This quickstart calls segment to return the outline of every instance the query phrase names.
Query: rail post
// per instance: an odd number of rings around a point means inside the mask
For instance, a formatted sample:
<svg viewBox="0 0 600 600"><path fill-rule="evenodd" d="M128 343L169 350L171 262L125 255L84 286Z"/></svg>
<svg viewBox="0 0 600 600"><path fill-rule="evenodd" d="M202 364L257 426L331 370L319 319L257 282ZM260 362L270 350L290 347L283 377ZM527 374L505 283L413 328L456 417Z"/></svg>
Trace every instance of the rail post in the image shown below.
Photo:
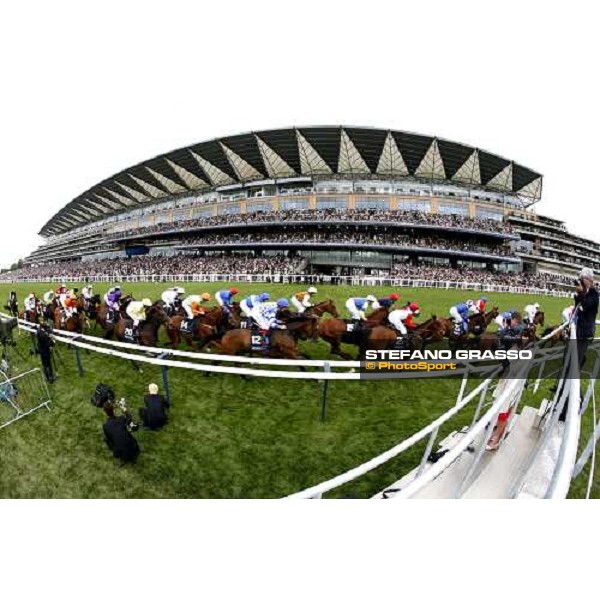
<svg viewBox="0 0 600 600"><path fill-rule="evenodd" d="M170 392L168 376L168 367L163 365L162 367L162 371L163 387L165 391L165 398L170 406ZM169 357L169 352L162 352L157 358L162 359Z"/></svg>
<svg viewBox="0 0 600 600"><path fill-rule="evenodd" d="M85 373L83 368L81 356L80 349L79 347L74 345L73 347L75 352L76 362L78 370L79 377L83 377ZM79 336L73 338L73 341L77 341L81 337Z"/></svg>
<svg viewBox="0 0 600 600"><path fill-rule="evenodd" d="M327 402L328 388L329 380L325 378L322 391L321 414L321 422L325 422L327 407ZM325 373L331 372L331 368L329 362L325 362L323 368Z"/></svg>

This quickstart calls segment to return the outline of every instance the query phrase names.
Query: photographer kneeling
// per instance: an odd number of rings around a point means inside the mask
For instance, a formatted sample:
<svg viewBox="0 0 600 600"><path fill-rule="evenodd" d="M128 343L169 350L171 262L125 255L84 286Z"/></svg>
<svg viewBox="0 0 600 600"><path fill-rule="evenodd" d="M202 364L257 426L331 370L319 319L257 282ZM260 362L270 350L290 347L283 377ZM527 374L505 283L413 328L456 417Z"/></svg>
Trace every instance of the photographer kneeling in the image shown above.
<svg viewBox="0 0 600 600"><path fill-rule="evenodd" d="M152 382L148 389L149 393L144 398L145 407L139 409L139 414L144 426L150 429L155 430L159 429L167 423L168 417L168 410L171 406L164 396L158 393L158 386Z"/></svg>
<svg viewBox="0 0 600 600"><path fill-rule="evenodd" d="M103 427L105 440L114 457L120 459L124 462L129 463L135 462L140 452L140 449L137 441L131 432L136 428L129 413L124 410L123 416L116 416L114 410L113 402L106 402L102 407L108 418Z"/></svg>

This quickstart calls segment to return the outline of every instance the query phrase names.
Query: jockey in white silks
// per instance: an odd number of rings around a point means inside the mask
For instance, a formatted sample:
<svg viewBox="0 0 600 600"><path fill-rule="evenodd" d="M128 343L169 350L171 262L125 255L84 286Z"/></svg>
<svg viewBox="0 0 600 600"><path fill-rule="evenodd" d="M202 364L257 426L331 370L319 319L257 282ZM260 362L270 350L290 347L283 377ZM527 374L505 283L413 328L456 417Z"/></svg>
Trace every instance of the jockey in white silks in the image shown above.
<svg viewBox="0 0 600 600"><path fill-rule="evenodd" d="M365 298L349 298L346 302L346 307L349 312L352 319L360 321L366 319L366 311L370 305L373 310L377 310L380 306L375 296L370 295Z"/></svg>

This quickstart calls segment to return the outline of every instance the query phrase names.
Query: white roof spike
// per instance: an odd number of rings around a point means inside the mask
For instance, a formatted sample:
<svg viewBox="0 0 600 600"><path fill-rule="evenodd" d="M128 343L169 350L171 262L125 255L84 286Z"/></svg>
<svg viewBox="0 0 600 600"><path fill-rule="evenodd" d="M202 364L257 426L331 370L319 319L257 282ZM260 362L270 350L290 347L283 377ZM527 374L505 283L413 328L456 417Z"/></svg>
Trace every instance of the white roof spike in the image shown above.
<svg viewBox="0 0 600 600"><path fill-rule="evenodd" d="M115 182L119 187L125 191L136 200L139 202L147 202L149 199L149 197L130 187L115 180Z"/></svg>
<svg viewBox="0 0 600 600"><path fill-rule="evenodd" d="M153 198L161 198L167 196L165 192L142 179L133 175L133 174L129 173L129 176Z"/></svg>
<svg viewBox="0 0 600 600"><path fill-rule="evenodd" d="M171 193L176 194L181 193L187 191L184 187L172 180L158 172L146 166L146 170L160 183Z"/></svg>
<svg viewBox="0 0 600 600"><path fill-rule="evenodd" d="M445 172L437 141L437 139L434 139L418 167L415 172L415 176L431 179L446 179Z"/></svg>
<svg viewBox="0 0 600 600"><path fill-rule="evenodd" d="M190 190L196 190L211 187L208 183L183 167L168 159L166 159L168 163Z"/></svg>
<svg viewBox="0 0 600 600"><path fill-rule="evenodd" d="M390 176L392 175L405 176L409 175L409 171L401 154L394 138L389 131L386 140L384 144L382 152L379 159L377 170L377 174Z"/></svg>
<svg viewBox="0 0 600 600"><path fill-rule="evenodd" d="M341 132L340 149L338 163L338 173L365 174L370 174L370 170L354 144L346 132L342 128Z"/></svg>
<svg viewBox="0 0 600 600"><path fill-rule="evenodd" d="M113 209L118 210L123 208L123 205L119 203L113 201L113 200L97 194L94 194L95 197L106 204L107 204L113 208Z"/></svg>
<svg viewBox="0 0 600 600"><path fill-rule="evenodd" d="M210 180L212 185L215 186L236 183L230 176L208 161L201 156L190 150L190 151Z"/></svg>
<svg viewBox="0 0 600 600"><path fill-rule="evenodd" d="M541 198L542 177L538 177L531 182L520 189L516 192L520 195L532 198Z"/></svg>
<svg viewBox="0 0 600 600"><path fill-rule="evenodd" d="M131 206L136 204L136 202L127 197L120 194L109 189L103 186L103 190L110 194L110 195L118 200L123 204L127 206Z"/></svg>
<svg viewBox="0 0 600 600"><path fill-rule="evenodd" d="M264 179L264 176L256 169L236 153L221 142L220 144L235 172L240 180Z"/></svg>
<svg viewBox="0 0 600 600"><path fill-rule="evenodd" d="M452 178L453 181L481 185L481 179L479 161L479 155L478 150L475 150L467 159L463 164L456 172Z"/></svg>
<svg viewBox="0 0 600 600"><path fill-rule="evenodd" d="M270 177L276 179L286 177L291 177L297 175L295 171L288 165L286 161L282 158L260 138L255 135L262 158Z"/></svg>
<svg viewBox="0 0 600 600"><path fill-rule="evenodd" d="M323 159L316 151L313 147L298 130L296 130L300 159L302 173L303 175L324 174L332 174L332 170Z"/></svg>
<svg viewBox="0 0 600 600"><path fill-rule="evenodd" d="M512 191L513 182L512 179L512 163L510 163L490 180L486 185L491 188L497 189L503 191Z"/></svg>

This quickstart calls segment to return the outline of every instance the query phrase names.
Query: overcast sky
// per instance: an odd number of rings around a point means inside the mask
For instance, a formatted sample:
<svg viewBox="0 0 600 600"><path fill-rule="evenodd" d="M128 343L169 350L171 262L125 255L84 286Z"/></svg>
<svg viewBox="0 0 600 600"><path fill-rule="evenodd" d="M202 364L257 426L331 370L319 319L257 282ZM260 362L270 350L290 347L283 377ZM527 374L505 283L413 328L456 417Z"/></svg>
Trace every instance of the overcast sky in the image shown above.
<svg viewBox="0 0 600 600"><path fill-rule="evenodd" d="M0 211L0 268L33 251L40 241L36 233L57 210L95 183L133 164L170 150L214 137L252 130L310 124L350 124L407 130L446 138L487 149L541 172L545 177L539 212L565 221L573 232L599 240L596 208L599 124L597 16L563 2L555 9L544 4L504 1L500 3L464 2L301 2L170 2L129 3L105 1L92 7L79 2L30 2L3 6L0 33L2 63L0 97L1 206Z"/></svg>

